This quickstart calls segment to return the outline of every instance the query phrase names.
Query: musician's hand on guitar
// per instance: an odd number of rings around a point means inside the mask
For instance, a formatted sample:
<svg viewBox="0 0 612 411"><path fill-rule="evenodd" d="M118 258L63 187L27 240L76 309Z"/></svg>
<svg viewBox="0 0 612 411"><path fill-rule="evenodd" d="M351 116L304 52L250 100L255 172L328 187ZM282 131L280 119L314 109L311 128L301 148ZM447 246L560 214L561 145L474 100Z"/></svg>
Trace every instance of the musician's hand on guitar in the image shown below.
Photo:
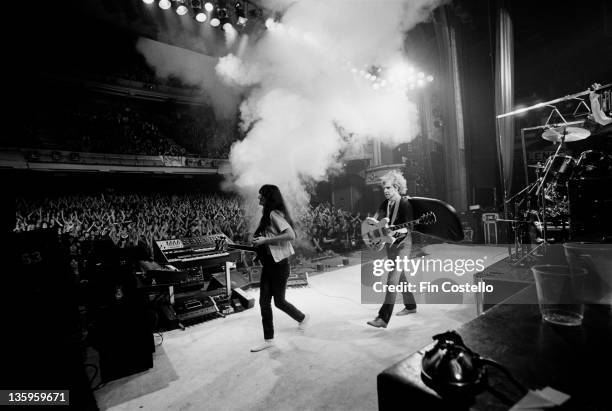
<svg viewBox="0 0 612 411"><path fill-rule="evenodd" d="M392 236L395 232L389 228L387 227L381 227L381 231L383 235L388 236Z"/></svg>
<svg viewBox="0 0 612 411"><path fill-rule="evenodd" d="M267 244L267 238L265 237L263 237L259 236L261 237L256 237L252 239L252 243L254 246L258 246Z"/></svg>

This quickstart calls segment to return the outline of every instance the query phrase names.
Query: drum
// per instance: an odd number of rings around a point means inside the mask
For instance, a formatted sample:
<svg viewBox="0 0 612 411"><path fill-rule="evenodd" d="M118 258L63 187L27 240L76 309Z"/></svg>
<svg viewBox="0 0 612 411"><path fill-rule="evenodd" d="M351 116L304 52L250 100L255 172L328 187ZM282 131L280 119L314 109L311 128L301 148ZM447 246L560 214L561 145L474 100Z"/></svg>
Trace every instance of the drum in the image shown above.
<svg viewBox="0 0 612 411"><path fill-rule="evenodd" d="M556 204L567 199L567 192L566 183L573 174L576 166L576 161L573 157L566 155L552 155L547 160L543 172L543 179L545 176L545 181L543 182L545 197L549 202Z"/></svg>
<svg viewBox="0 0 612 411"><path fill-rule="evenodd" d="M593 150L589 150L581 153L581 154L575 168L573 178L582 179L606 177L612 176L612 156L602 152Z"/></svg>
<svg viewBox="0 0 612 411"><path fill-rule="evenodd" d="M546 178L545 184L552 183L555 185L564 185L571 175L576 165L576 161L573 157L566 155L553 155L548 158L545 166L543 174Z"/></svg>

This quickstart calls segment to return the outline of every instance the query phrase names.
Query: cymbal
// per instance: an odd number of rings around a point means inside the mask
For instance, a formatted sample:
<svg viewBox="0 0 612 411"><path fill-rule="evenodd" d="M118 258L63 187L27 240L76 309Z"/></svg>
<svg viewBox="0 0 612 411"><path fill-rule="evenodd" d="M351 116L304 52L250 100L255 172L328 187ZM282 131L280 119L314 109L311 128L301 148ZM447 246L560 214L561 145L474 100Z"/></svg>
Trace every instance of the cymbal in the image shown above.
<svg viewBox="0 0 612 411"><path fill-rule="evenodd" d="M535 164L537 165L527 165L527 167L529 167L539 169L545 169L545 166L540 164Z"/></svg>
<svg viewBox="0 0 612 411"><path fill-rule="evenodd" d="M559 126L561 127L552 128L546 131L542 134L542 138L548 141L555 142L560 142L565 135L564 142L570 142L577 141L585 139L590 136L591 132L583 128L578 127L564 126Z"/></svg>

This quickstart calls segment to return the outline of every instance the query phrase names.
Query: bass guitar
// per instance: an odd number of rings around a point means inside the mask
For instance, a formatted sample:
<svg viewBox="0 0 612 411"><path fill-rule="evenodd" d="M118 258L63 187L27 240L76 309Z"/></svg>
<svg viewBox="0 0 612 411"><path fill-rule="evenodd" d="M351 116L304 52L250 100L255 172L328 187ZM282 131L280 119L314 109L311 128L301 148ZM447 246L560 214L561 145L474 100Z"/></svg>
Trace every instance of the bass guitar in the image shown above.
<svg viewBox="0 0 612 411"><path fill-rule="evenodd" d="M368 218L363 221L361 227L362 238L367 246L371 249L380 251L384 248L385 244L392 244L397 240L393 235L402 228L407 228L411 229L416 225L428 225L436 223L437 219L435 213L430 211L422 215L417 219L405 223L389 226L390 218L383 218L382 220L378 221L372 218Z"/></svg>

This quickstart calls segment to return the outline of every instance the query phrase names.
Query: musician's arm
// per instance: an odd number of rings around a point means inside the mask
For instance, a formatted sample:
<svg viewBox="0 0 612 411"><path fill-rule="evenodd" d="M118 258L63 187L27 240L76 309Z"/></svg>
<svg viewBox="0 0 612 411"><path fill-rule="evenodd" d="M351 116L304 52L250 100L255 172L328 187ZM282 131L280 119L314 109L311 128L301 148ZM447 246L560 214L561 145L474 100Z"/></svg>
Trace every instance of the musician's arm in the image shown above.
<svg viewBox="0 0 612 411"><path fill-rule="evenodd" d="M291 241L295 240L296 236L294 231L290 226L279 234L271 237L261 237L254 239L253 244L257 246L267 244L277 244L284 241Z"/></svg>
<svg viewBox="0 0 612 411"><path fill-rule="evenodd" d="M279 228L280 234L270 237L259 237L253 240L253 244L257 246L265 244L277 244L284 241L291 241L295 240L296 236L295 232L291 226L286 219L281 216L277 213L273 211L270 215L271 220L274 225Z"/></svg>

